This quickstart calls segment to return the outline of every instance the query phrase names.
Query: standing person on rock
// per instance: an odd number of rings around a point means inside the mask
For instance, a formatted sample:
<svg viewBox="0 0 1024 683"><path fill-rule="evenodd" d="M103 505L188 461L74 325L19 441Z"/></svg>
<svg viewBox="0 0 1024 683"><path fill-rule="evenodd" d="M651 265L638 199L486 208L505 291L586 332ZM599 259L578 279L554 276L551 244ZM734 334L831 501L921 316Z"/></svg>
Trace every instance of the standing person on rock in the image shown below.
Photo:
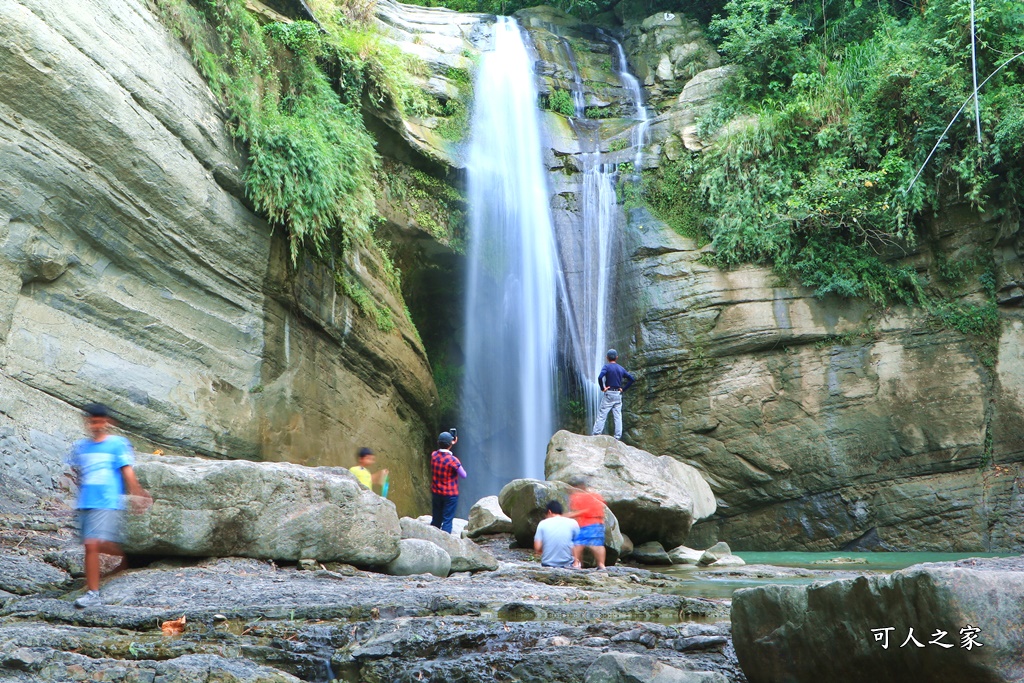
<svg viewBox="0 0 1024 683"><path fill-rule="evenodd" d="M622 440L622 393L630 387L636 381L630 373L617 363L617 350L609 349L606 354L607 362L603 367L598 378L598 383L603 395L597 418L593 427L592 434L599 435L604 431L609 411L613 413L615 439Z"/></svg>
<svg viewBox="0 0 1024 683"><path fill-rule="evenodd" d="M577 478L568 483L576 490L571 493L569 501L571 510L566 517L574 518L581 528L575 538L573 551L575 568L581 568L583 552L585 548L592 552L598 569L605 569L605 561L606 557L604 516L605 504L602 497L597 492L590 490L586 480L582 478Z"/></svg>
<svg viewBox="0 0 1024 683"><path fill-rule="evenodd" d="M363 447L358 451L357 458L358 464L350 469L353 474L362 485L371 491L374 491L374 485L380 486L382 490L381 496L386 497L386 491L383 487L390 470L385 469L380 470L373 474L369 468L373 466L375 462L375 455L370 448Z"/></svg>
<svg viewBox="0 0 1024 683"><path fill-rule="evenodd" d="M534 545L534 551L541 556L541 565L545 567L562 567L567 568L575 566L574 542L580 530L578 523L574 519L564 516L564 509L559 501L549 501L546 507L546 518L539 523L535 534Z"/></svg>
<svg viewBox="0 0 1024 683"><path fill-rule="evenodd" d="M153 503L149 493L139 485L133 469L134 459L132 447L126 438L108 433L112 423L108 407L94 403L85 407L85 426L89 437L75 443L67 461L74 471L79 488L78 505L80 530L85 552L85 568L87 592L75 601L75 607L83 608L101 605L100 589L100 553L120 557L119 569L124 568L124 555L121 549L121 516L124 508L123 497L126 488L131 497L133 510L140 513Z"/></svg>
<svg viewBox="0 0 1024 683"><path fill-rule="evenodd" d="M450 449L458 442L457 436L447 431L441 433L438 438L438 449L431 454L431 470L432 516L431 525L451 534L459 494L458 480L467 476L466 471Z"/></svg>

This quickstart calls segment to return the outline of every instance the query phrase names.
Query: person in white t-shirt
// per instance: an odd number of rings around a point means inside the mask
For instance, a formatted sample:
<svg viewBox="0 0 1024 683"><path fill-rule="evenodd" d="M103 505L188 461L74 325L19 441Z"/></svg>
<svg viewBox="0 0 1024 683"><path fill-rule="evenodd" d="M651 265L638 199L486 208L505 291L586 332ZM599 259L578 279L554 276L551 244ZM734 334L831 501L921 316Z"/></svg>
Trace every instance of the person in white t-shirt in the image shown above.
<svg viewBox="0 0 1024 683"><path fill-rule="evenodd" d="M579 526L575 519L563 516L564 509L559 501L550 501L546 507L547 513L546 518L539 523L534 540L534 551L541 555L541 565L547 567L557 567L572 568L574 563L573 550L574 542L579 531Z"/></svg>

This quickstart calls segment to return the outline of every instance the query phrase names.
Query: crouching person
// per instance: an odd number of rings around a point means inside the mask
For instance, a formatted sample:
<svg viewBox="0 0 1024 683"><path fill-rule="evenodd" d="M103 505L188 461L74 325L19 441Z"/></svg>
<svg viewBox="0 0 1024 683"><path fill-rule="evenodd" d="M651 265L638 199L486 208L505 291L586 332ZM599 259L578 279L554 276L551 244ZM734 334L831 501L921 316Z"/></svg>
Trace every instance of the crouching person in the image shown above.
<svg viewBox="0 0 1024 683"><path fill-rule="evenodd" d="M541 556L541 564L545 567L559 567L570 568L574 566L574 542L581 528L575 520L563 515L564 511L562 505L557 501L550 501L546 507L546 518L539 523L535 534L534 545L535 552Z"/></svg>

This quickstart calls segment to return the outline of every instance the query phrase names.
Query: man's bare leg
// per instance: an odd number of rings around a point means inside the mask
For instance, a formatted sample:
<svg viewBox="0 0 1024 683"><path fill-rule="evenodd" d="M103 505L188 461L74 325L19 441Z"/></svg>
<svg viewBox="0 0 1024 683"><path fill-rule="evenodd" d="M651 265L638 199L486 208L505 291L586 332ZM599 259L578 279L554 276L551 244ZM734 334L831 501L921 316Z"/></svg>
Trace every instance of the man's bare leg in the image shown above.
<svg viewBox="0 0 1024 683"><path fill-rule="evenodd" d="M100 554L110 555L119 558L119 565L110 573L115 573L127 568L124 554L119 544L108 541L104 541L96 539L88 539L84 542L85 550L85 568L87 589L91 591L98 591L100 582Z"/></svg>
<svg viewBox="0 0 1024 683"><path fill-rule="evenodd" d="M606 550L604 546L588 546L593 554L597 565L597 569L605 569Z"/></svg>

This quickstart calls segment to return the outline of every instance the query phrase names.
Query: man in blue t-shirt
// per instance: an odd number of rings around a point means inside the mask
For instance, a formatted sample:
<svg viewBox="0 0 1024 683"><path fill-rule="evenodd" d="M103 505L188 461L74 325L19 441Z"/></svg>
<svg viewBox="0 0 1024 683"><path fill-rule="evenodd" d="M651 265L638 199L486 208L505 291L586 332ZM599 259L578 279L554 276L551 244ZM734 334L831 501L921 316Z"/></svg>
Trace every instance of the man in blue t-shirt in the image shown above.
<svg viewBox="0 0 1024 683"><path fill-rule="evenodd" d="M609 411L613 413L615 438L620 441L622 437L622 393L630 387L635 381L632 375L617 363L617 350L609 349L606 355L608 362L603 367L598 378L598 383L603 395L597 418L593 427L592 434L597 435L604 431Z"/></svg>
<svg viewBox="0 0 1024 683"><path fill-rule="evenodd" d="M100 553L119 557L123 567L124 557L121 547L121 516L124 505L122 499L126 487L132 498L133 508L141 512L153 502L147 491L139 485L133 470L134 459L131 444L123 437L109 434L111 422L108 408L101 404L90 404L85 407L85 425L90 437L75 442L67 462L74 469L79 487L78 503L80 530L85 550L85 566L87 593L76 600L74 605L81 608L102 605L99 591Z"/></svg>

